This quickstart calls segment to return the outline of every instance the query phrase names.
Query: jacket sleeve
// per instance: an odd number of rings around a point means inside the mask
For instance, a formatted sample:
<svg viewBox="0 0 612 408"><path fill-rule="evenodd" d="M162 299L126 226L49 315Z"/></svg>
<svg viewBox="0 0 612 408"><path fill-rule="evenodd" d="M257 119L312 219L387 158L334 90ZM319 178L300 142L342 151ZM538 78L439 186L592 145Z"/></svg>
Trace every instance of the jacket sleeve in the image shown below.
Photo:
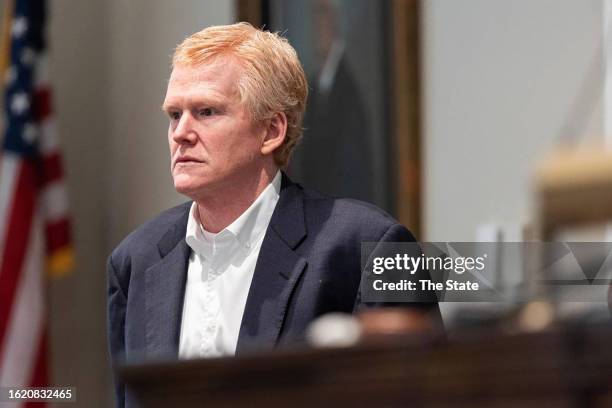
<svg viewBox="0 0 612 408"><path fill-rule="evenodd" d="M125 357L125 318L127 299L126 290L121 286L111 255L108 260L107 265L107 328L108 344L112 365ZM124 407L125 401L125 393L124 386L115 379L115 392L117 400L117 407Z"/></svg>
<svg viewBox="0 0 612 408"><path fill-rule="evenodd" d="M438 305L437 295L435 291L417 291L413 294L416 298L412 301L398 302L363 302L361 289L360 289L355 302L354 311L357 312L364 309L378 307L400 307L410 309L414 311L426 313L434 320L431 322L442 327L442 321ZM380 244L395 242L416 242L416 240L410 231L402 225L397 223L390 226L384 233L378 241L376 246L368 257L368 260L378 256L385 256L385 248ZM430 279L430 274L426 269L421 268L411 277L415 281L426 279ZM418 257L421 253L420 248L417 253L411 255Z"/></svg>

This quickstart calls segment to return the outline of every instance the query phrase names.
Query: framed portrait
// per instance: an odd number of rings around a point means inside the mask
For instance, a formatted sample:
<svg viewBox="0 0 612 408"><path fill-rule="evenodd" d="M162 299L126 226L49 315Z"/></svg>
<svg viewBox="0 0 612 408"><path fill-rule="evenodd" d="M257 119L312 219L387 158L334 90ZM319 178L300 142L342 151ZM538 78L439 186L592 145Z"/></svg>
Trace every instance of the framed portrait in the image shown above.
<svg viewBox="0 0 612 408"><path fill-rule="evenodd" d="M332 196L355 198L373 203L387 210L418 235L420 228L421 201L419 51L419 0L293 0L289 2L281 0L241 1L237 2L239 19L284 35L296 49L309 81L309 95L304 124L304 136L293 157L288 170L289 175L298 182Z"/></svg>

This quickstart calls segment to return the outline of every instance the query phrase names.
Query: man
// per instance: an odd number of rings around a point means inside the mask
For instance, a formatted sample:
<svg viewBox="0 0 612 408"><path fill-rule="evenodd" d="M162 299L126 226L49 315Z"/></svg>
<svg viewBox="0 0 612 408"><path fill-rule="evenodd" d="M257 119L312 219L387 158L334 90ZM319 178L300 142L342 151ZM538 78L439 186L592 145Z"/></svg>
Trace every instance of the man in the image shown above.
<svg viewBox="0 0 612 408"><path fill-rule="evenodd" d="M309 92L308 107L304 120L307 134L300 147L299 170L303 169L300 179L306 185L319 191L337 196L354 198L367 201L375 201L374 186L372 150L372 139L370 118L372 113L368 111L361 97L356 80L349 66L345 50L344 34L337 28L341 25L339 2L332 0L317 0L312 3L314 28L313 41L315 50L316 72L310 80L311 92ZM327 166L318 166L323 161Z"/></svg>
<svg viewBox="0 0 612 408"><path fill-rule="evenodd" d="M245 23L226 26L210 27L186 39L175 51L172 71L163 107L169 119L168 138L171 155L171 170L176 190L193 201L168 210L131 233L113 252L108 261L108 324L110 351L114 359L177 357L185 358L230 355L248 350L269 348L302 340L307 326L316 317L332 311L350 313L363 306L358 292L360 281L360 246L362 242L413 241L411 233L375 206L352 200L334 200L304 189L287 178L281 171L299 140L307 95L307 83L296 53L286 40L275 34L258 30ZM119 404L129 401L118 387Z"/></svg>

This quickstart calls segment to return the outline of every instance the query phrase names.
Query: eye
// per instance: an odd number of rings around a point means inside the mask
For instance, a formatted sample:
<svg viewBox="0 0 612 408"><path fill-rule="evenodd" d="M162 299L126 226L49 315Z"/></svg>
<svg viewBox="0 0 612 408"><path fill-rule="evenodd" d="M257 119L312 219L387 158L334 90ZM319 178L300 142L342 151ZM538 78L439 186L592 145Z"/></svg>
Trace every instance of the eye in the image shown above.
<svg viewBox="0 0 612 408"><path fill-rule="evenodd" d="M204 117L212 116L215 112L216 111L212 108L204 108L199 111L200 116L206 116Z"/></svg>
<svg viewBox="0 0 612 408"><path fill-rule="evenodd" d="M181 116L181 113L178 111L170 111L169 110L168 115L171 120L179 120Z"/></svg>

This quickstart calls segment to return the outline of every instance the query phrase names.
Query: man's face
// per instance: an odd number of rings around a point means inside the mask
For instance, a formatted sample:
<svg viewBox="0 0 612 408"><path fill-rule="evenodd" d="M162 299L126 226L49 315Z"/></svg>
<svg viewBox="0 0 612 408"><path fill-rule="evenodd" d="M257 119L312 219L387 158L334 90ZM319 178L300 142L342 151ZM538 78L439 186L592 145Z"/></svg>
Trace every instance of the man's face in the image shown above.
<svg viewBox="0 0 612 408"><path fill-rule="evenodd" d="M210 63L199 66L175 66L171 75L163 107L169 118L168 137L171 155L171 170L176 191L195 199L201 198L232 187L242 185L257 174L262 165L263 157L260 150L264 134L262 126L253 123L248 109L240 101L237 85L241 74L241 69L232 59L218 59Z"/></svg>

